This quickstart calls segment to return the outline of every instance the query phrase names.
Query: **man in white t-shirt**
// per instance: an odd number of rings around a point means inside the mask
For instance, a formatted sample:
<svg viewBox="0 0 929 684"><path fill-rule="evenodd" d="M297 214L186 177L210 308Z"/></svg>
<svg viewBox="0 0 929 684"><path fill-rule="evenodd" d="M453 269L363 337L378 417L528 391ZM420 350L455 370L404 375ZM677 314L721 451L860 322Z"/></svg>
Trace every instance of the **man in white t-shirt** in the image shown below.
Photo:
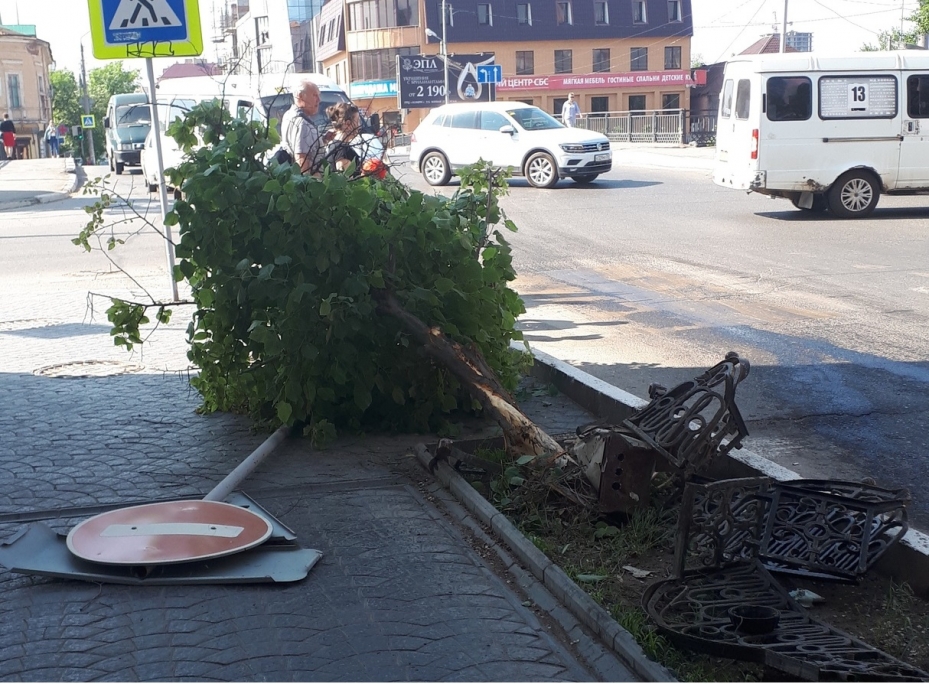
<svg viewBox="0 0 929 684"><path fill-rule="evenodd" d="M568 100L564 103L562 113L562 119L565 126L572 127L576 127L576 123L577 119L580 114L580 110L579 103L576 101L574 93L569 93Z"/></svg>
<svg viewBox="0 0 929 684"><path fill-rule="evenodd" d="M291 156L295 163L299 164L302 173L318 174L324 150L324 142L317 126L312 120L319 110L321 97L318 86L310 80L304 80L299 83L293 92L295 104L282 116L282 136L281 145Z"/></svg>

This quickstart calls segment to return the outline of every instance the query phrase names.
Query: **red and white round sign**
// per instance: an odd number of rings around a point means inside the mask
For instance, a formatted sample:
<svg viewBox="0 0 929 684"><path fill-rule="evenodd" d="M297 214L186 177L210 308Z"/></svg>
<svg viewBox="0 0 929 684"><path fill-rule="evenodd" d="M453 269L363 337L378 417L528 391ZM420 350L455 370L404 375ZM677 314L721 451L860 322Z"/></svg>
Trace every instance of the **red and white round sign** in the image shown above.
<svg viewBox="0 0 929 684"><path fill-rule="evenodd" d="M79 558L97 563L119 565L154 565L179 563L214 558L240 552L261 544L271 535L272 525L263 517L238 506L221 502L196 500L148 504L109 511L86 520L72 529L67 538L68 549Z"/></svg>

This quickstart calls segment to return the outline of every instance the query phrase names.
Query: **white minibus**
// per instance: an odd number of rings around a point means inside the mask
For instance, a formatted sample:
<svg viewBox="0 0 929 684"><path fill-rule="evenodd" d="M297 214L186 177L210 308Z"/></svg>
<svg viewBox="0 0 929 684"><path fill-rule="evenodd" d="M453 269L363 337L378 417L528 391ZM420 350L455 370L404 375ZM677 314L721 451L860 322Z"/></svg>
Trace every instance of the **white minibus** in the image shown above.
<svg viewBox="0 0 929 684"><path fill-rule="evenodd" d="M929 52L913 50L890 52L864 52L838 56L798 53L736 57L726 65L718 121L714 181L717 185L789 199L797 208L814 212L828 211L840 218L862 218L872 213L881 194L920 194L929 192Z"/></svg>

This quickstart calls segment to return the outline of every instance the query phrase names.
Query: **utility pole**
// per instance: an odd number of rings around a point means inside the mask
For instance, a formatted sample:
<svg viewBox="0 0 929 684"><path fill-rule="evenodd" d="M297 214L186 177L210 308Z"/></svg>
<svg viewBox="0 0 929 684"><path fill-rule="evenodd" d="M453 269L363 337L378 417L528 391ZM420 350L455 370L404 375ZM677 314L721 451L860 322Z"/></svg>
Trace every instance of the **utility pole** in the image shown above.
<svg viewBox="0 0 929 684"><path fill-rule="evenodd" d="M442 28L441 51L443 56L444 70L445 105L449 103L449 85L448 78L449 74L448 61L446 34L447 17L446 0L442 0L441 6L442 18Z"/></svg>
<svg viewBox="0 0 929 684"><path fill-rule="evenodd" d="M788 7L788 0L784 0L784 8L782 20L782 28L780 38L780 52L785 54L786 50L787 17Z"/></svg>
<svg viewBox="0 0 929 684"><path fill-rule="evenodd" d="M84 55L83 41L81 41L81 63L82 83L84 106L84 114L91 114L91 106L89 97ZM93 129L88 129L90 132L89 139L90 165L96 164L96 160L93 136ZM88 137L85 133L84 137Z"/></svg>

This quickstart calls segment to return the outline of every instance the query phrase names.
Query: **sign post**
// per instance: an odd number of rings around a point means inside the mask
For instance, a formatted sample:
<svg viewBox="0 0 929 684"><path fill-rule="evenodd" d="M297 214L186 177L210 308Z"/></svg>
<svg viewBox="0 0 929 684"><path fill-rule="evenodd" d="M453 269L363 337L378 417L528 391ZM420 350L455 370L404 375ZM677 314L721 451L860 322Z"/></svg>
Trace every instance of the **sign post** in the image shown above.
<svg viewBox="0 0 929 684"><path fill-rule="evenodd" d="M157 162L161 211L171 291L174 302L178 299L178 290L174 275L175 254L171 228L164 223L167 212L167 198L154 74L152 58L160 56L178 57L201 55L203 46L198 0L88 0L94 56L99 59L145 58L152 117L152 126Z"/></svg>

